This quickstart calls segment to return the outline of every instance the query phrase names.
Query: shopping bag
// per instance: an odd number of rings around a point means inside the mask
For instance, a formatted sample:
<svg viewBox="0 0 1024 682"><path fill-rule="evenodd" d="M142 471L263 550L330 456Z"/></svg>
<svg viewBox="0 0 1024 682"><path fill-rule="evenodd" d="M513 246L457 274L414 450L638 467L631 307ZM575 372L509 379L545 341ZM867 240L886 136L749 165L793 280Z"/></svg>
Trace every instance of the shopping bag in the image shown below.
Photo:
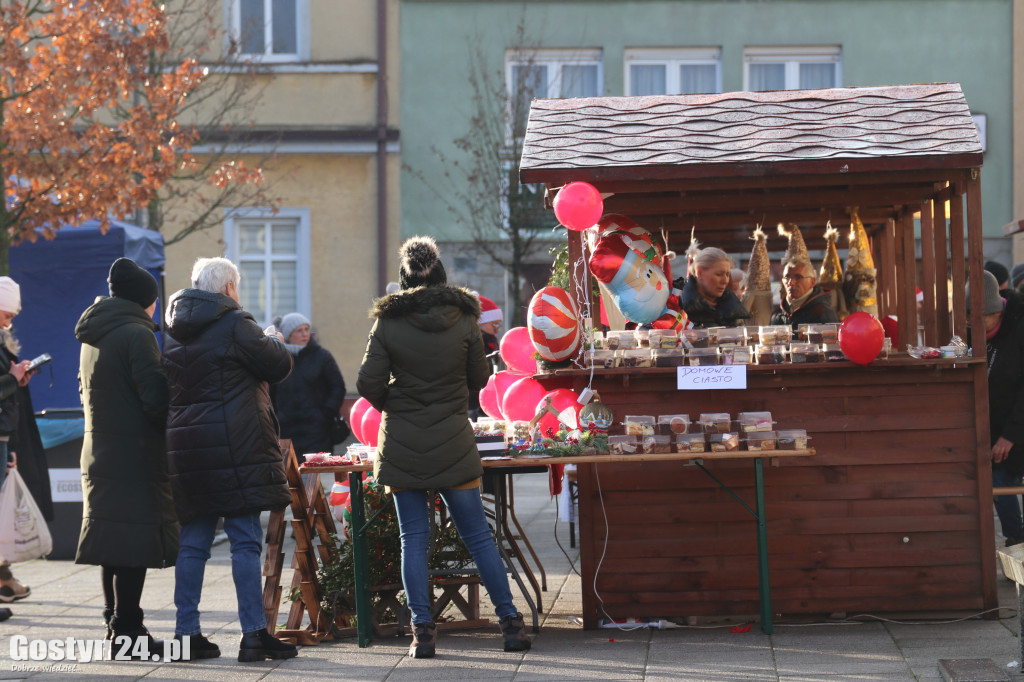
<svg viewBox="0 0 1024 682"><path fill-rule="evenodd" d="M331 423L331 439L332 443L337 444L344 442L352 432L344 417L339 414L335 415Z"/></svg>
<svg viewBox="0 0 1024 682"><path fill-rule="evenodd" d="M45 520L23 479L16 468L9 471L0 493L0 557L11 563L29 561L49 554L52 550L52 539Z"/></svg>

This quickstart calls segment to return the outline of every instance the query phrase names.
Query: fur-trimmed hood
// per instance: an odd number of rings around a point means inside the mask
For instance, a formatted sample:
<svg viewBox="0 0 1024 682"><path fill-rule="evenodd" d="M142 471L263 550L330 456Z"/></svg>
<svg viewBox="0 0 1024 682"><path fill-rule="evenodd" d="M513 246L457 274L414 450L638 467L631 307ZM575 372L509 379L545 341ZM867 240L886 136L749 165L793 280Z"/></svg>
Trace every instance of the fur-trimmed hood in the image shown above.
<svg viewBox="0 0 1024 682"><path fill-rule="evenodd" d="M369 314L371 318L388 319L407 317L412 325L427 331L440 331L455 325L462 316L470 316L476 319L480 317L480 303L477 297L465 288L447 286L426 286L400 291L375 300L374 305Z"/></svg>

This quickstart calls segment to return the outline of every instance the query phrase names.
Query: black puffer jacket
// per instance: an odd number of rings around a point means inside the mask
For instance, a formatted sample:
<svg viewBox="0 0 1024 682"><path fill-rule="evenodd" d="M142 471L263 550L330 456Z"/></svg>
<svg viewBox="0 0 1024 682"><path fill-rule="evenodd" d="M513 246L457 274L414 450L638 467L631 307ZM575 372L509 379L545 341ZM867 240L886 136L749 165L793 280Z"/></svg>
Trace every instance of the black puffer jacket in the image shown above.
<svg viewBox="0 0 1024 682"><path fill-rule="evenodd" d="M270 400L268 384L285 380L292 368L292 357L279 338L265 336L255 319L227 295L186 288L173 294L168 301L163 359L170 391L167 446L176 505L182 525L202 515L235 516L284 507L290 501L279 438L279 426Z"/></svg>
<svg viewBox="0 0 1024 682"><path fill-rule="evenodd" d="M287 379L271 388L271 395L276 413L280 423L282 438L291 439L297 454L332 451L331 422L338 413L345 396L345 383L335 360L330 352L312 339L295 355L293 371Z"/></svg>
<svg viewBox="0 0 1024 682"><path fill-rule="evenodd" d="M1024 475L1024 305L1014 298L1007 301L1000 327L995 336L987 342L990 436L992 446L1002 436L1014 444L1005 463L1010 474L1017 477ZM972 338L968 331L967 338Z"/></svg>
<svg viewBox="0 0 1024 682"><path fill-rule="evenodd" d="M782 299L780 307L773 311L771 318L771 325L790 325L795 329L801 324L832 323L839 322L838 316L831 306L831 297L830 292L823 290L820 286L815 285L801 306L791 312L789 301Z"/></svg>
<svg viewBox="0 0 1024 682"><path fill-rule="evenodd" d="M750 315L737 296L728 287L713 307L700 295L697 280L693 275L689 275L684 281L681 277L673 283L676 288L682 287L682 292L680 296L680 306L686 313L689 321L695 328L705 328L721 326L732 327L743 325Z"/></svg>

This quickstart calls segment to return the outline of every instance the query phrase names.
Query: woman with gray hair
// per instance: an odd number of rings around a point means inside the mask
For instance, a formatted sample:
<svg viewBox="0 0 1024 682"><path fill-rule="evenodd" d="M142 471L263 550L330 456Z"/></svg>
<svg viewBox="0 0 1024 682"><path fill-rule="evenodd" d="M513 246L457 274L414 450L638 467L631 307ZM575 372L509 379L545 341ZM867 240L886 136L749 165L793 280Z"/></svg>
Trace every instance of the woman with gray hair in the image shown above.
<svg viewBox="0 0 1024 682"><path fill-rule="evenodd" d="M733 327L741 325L750 315L730 286L733 262L729 255L715 247L700 249L697 240L691 240L691 244L686 253L689 261L688 276L674 281L674 287L682 289L680 303L694 327L703 328L721 326Z"/></svg>

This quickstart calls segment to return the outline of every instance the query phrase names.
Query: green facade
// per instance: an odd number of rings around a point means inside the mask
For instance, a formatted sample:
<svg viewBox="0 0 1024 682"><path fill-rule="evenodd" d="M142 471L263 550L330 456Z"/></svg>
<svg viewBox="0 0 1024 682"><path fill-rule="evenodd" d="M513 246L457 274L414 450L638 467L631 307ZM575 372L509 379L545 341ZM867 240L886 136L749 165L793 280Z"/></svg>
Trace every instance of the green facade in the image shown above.
<svg viewBox="0 0 1024 682"><path fill-rule="evenodd" d="M468 83L470 44L478 39L495 74L503 68L506 48L520 47L520 25L529 47L601 49L603 95L625 95L624 52L627 48L720 47L722 91L743 90L744 48L756 46L839 46L841 50L841 86L866 86L938 82L959 82L973 113L987 115L987 150L982 174L985 239L1001 237L1001 229L1012 217L1012 0L742 0L528 1L524 2L403 0L401 7L401 148L404 168L401 186L403 234L428 233L449 241L470 238L452 226L451 215L437 195L444 169L432 145L453 160L460 157L452 142L468 129L473 92ZM439 180L432 190L407 169Z"/></svg>

